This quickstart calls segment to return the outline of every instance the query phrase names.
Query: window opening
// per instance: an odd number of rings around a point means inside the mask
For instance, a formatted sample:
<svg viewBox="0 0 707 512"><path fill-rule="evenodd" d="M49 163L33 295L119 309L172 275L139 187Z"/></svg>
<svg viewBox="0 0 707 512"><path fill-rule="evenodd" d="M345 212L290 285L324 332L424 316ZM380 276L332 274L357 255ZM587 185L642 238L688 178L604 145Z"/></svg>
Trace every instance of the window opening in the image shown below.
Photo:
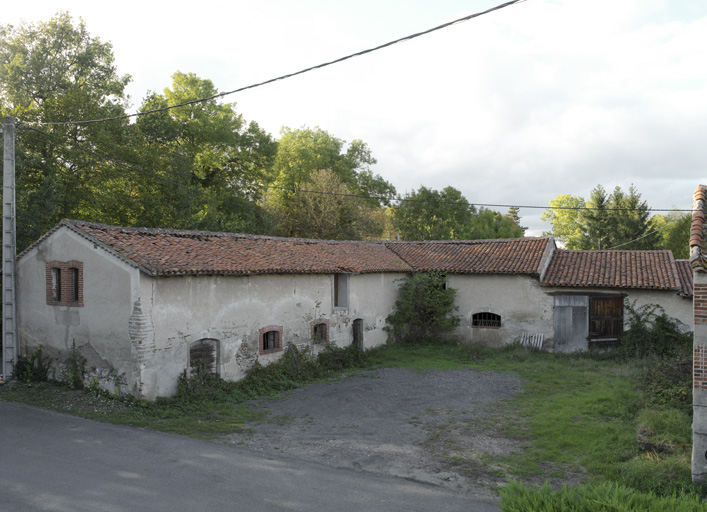
<svg viewBox="0 0 707 512"><path fill-rule="evenodd" d="M348 291L349 275L345 274L334 274L334 307L348 307Z"/></svg>
<svg viewBox="0 0 707 512"><path fill-rule="evenodd" d="M328 331L327 327L328 327L326 323L318 323L313 326L313 343L323 343L328 341Z"/></svg>
<svg viewBox="0 0 707 512"><path fill-rule="evenodd" d="M500 315L488 312L480 312L482 313L477 313L472 316L472 327L501 327L501 317Z"/></svg>
<svg viewBox="0 0 707 512"><path fill-rule="evenodd" d="M52 268L51 271L52 283L51 281L52 290L51 288L52 300L55 301L60 302L62 298L61 293L61 268Z"/></svg>
<svg viewBox="0 0 707 512"><path fill-rule="evenodd" d="M280 348L280 335L279 331L268 331L263 334L263 351L276 350Z"/></svg>
<svg viewBox="0 0 707 512"><path fill-rule="evenodd" d="M71 286L71 300L74 302L79 302L80 297L79 294L80 287L79 278L79 270L73 267L69 269L69 274Z"/></svg>

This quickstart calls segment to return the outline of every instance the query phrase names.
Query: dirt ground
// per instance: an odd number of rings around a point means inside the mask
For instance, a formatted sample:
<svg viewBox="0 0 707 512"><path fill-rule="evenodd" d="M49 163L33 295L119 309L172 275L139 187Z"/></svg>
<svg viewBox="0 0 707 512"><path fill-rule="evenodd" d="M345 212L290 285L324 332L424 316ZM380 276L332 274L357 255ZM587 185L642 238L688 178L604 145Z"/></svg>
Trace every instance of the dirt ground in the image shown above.
<svg viewBox="0 0 707 512"><path fill-rule="evenodd" d="M311 385L278 398L260 400L251 405L268 412L269 422L253 424L250 433L229 434L225 443L242 445L261 452L320 462L334 467L394 476L454 489L480 497L494 497L496 487L506 480L492 460L522 451L522 443L502 435L503 415L509 413L501 404L521 389L521 380L514 376L488 371L454 370L418 372L407 369L390 368L365 372L336 381Z"/></svg>

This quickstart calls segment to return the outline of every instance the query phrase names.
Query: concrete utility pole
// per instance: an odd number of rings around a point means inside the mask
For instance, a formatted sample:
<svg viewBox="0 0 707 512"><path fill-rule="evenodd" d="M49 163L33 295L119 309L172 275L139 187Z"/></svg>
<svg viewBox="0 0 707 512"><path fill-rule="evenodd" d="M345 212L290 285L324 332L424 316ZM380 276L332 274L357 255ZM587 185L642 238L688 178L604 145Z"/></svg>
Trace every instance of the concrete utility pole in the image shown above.
<svg viewBox="0 0 707 512"><path fill-rule="evenodd" d="M3 225L2 300L2 365L0 372L5 380L9 379L12 373L17 351L16 306L16 282L15 269L16 257L15 184L15 121L14 117L6 116L4 120L2 132L4 144L3 175Z"/></svg>

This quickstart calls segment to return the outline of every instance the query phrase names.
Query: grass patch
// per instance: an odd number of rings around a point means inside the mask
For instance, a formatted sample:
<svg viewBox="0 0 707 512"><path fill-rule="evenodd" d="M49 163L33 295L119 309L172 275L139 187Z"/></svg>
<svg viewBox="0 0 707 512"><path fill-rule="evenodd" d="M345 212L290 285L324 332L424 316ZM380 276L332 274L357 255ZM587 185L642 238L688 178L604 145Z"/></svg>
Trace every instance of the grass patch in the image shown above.
<svg viewBox="0 0 707 512"><path fill-rule="evenodd" d="M660 496L650 492L643 492L610 482L595 483L571 487L564 487L558 492L548 485L540 487L526 486L518 482L512 481L501 490L501 507L504 512L562 512L566 511L581 512L661 512L665 511L678 512L696 512L705 510L705 505L698 496Z"/></svg>

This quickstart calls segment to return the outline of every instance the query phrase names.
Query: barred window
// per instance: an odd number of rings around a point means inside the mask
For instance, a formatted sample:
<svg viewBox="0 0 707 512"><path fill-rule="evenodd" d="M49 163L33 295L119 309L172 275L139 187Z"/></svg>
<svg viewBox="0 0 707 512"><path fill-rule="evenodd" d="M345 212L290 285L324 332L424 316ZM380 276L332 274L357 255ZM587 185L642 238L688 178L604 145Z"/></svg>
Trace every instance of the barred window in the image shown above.
<svg viewBox="0 0 707 512"><path fill-rule="evenodd" d="M268 331L263 334L263 351L269 351L276 350L280 348L280 333L277 331Z"/></svg>
<svg viewBox="0 0 707 512"><path fill-rule="evenodd" d="M501 317L500 315L488 312L480 312L482 313L477 313L472 316L472 327L501 327Z"/></svg>

